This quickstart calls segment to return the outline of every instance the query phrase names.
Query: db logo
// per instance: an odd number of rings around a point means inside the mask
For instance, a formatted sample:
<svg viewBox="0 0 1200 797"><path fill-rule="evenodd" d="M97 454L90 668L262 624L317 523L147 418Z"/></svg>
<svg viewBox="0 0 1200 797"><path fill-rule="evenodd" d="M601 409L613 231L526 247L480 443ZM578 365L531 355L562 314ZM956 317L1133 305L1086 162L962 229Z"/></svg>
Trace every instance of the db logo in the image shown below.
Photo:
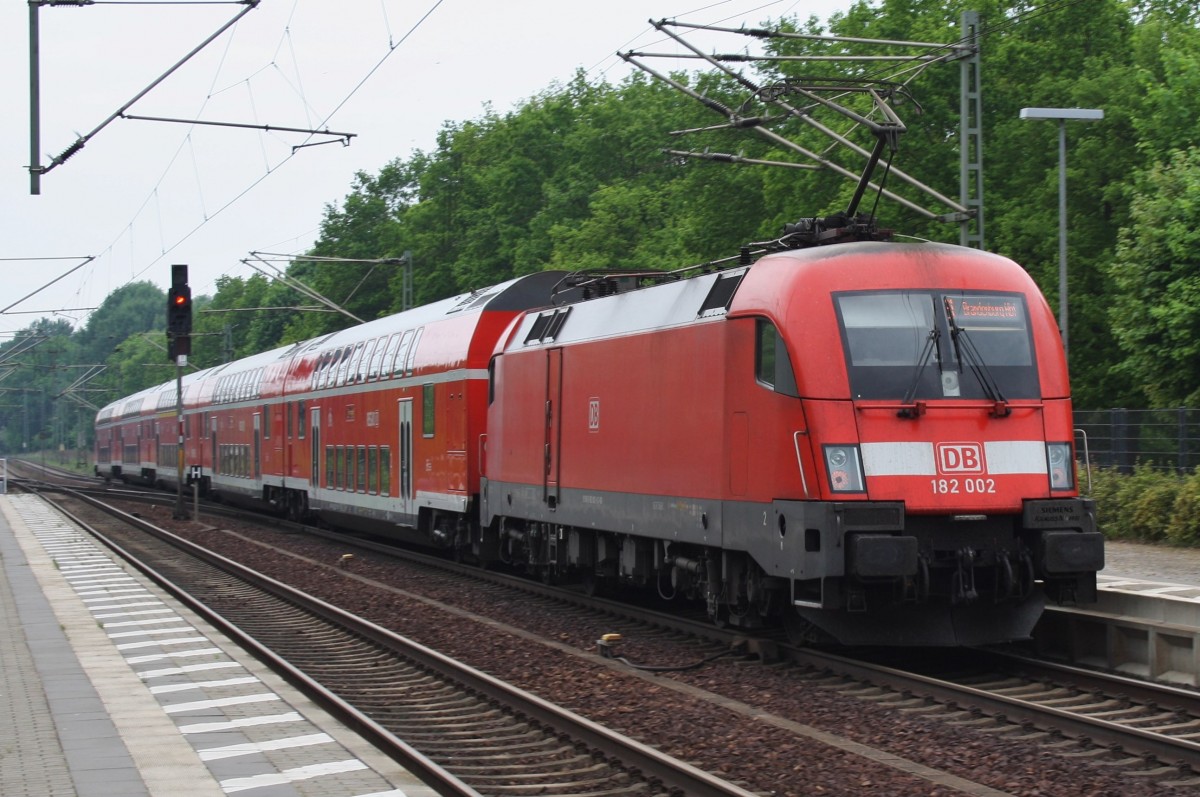
<svg viewBox="0 0 1200 797"><path fill-rule="evenodd" d="M598 432L600 427L600 399L595 397L589 398L588 421L589 431Z"/></svg>
<svg viewBox="0 0 1200 797"><path fill-rule="evenodd" d="M968 474L981 473L985 471L981 445L974 443L940 443L936 445L938 472L945 474L953 474L957 473Z"/></svg>

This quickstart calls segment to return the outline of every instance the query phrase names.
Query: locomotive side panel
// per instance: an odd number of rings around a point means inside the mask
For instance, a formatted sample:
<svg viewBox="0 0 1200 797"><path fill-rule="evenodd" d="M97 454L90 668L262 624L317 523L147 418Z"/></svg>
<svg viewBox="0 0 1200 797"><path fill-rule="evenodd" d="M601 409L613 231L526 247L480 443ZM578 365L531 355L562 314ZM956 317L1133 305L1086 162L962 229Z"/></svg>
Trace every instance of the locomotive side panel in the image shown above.
<svg viewBox="0 0 1200 797"><path fill-rule="evenodd" d="M680 537L720 545L720 501L727 476L722 416L726 354L722 323L717 322L664 331L519 350L504 354L495 364L488 444L489 505L491 513L559 524L670 538Z"/></svg>

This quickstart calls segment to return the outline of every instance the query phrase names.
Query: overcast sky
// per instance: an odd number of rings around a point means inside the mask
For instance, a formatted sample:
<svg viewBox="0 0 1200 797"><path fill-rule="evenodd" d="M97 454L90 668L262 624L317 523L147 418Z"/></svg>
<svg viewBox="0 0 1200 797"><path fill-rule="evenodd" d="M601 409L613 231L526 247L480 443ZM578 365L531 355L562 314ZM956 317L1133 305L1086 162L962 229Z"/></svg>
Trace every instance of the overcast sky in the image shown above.
<svg viewBox="0 0 1200 797"><path fill-rule="evenodd" d="M22 0L6 0L0 10L0 62L6 123L0 127L0 308L5 308L95 255L95 260L0 315L0 342L44 314L79 321L107 295L132 280L148 280L166 288L172 263L188 263L194 294L211 294L220 274L248 277L256 273L241 262L250 252L301 253L315 241L324 208L345 198L356 171L375 172L390 160L432 148L443 123L477 118L489 105L500 114L555 83L567 83L577 69L617 82L629 68L614 54L631 49L669 50L647 19L673 18L694 23L755 26L785 16L826 18L850 5L850 0L731 1L661 6L662 0L610 0L594 4L539 0L503 3L475 0L266 0L127 110L132 115L328 130L354 134L349 147L327 136L115 118L69 160L41 176L41 195L30 195L29 74L29 5ZM43 7L39 10L41 81L41 165L46 166L80 137L93 131L183 57L247 7L241 4L137 3L100 0L86 7ZM655 65L683 69L685 61ZM295 144L330 142L295 150Z"/></svg>

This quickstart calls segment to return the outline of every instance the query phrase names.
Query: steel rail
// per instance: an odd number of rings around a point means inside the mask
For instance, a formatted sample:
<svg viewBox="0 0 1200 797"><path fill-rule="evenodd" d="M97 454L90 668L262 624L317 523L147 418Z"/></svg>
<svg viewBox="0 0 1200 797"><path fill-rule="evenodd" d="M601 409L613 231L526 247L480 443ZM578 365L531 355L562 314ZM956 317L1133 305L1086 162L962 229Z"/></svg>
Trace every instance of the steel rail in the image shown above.
<svg viewBox="0 0 1200 797"><path fill-rule="evenodd" d="M1029 723L1038 728L1087 739L1103 746L1115 746L1132 755L1151 756L1161 761L1175 763L1200 771L1200 743L1115 722L967 685L828 653L814 655L800 652L799 656L813 665L826 668L836 673L879 686L951 704L970 706L1017 723ZM1060 667L1060 672L1070 672L1072 676L1086 677L1113 689L1123 687L1128 679L1074 668ZM1154 691L1160 699L1177 698L1182 691L1143 683L1144 689ZM1190 700L1194 709L1200 699L1198 695Z"/></svg>

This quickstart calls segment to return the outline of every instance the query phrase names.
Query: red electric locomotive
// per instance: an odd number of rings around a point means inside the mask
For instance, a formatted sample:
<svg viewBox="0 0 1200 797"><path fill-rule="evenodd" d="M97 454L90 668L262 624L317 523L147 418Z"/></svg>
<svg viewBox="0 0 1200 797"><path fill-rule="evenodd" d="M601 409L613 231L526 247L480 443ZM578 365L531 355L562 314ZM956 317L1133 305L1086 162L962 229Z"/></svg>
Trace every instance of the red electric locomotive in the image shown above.
<svg viewBox="0 0 1200 797"><path fill-rule="evenodd" d="M951 245L858 242L779 252L751 265L526 314L507 334L494 359L481 523L485 549L560 578L576 574L589 584L635 584L705 601L713 619L751 628L781 618L796 637L854 644L915 645L977 644L1028 637L1048 595L1059 601L1091 601L1104 554L1091 502L1077 497L1071 412L1064 350L1049 308L1025 270L1005 258ZM591 288L620 291L620 278L599 278Z"/></svg>

